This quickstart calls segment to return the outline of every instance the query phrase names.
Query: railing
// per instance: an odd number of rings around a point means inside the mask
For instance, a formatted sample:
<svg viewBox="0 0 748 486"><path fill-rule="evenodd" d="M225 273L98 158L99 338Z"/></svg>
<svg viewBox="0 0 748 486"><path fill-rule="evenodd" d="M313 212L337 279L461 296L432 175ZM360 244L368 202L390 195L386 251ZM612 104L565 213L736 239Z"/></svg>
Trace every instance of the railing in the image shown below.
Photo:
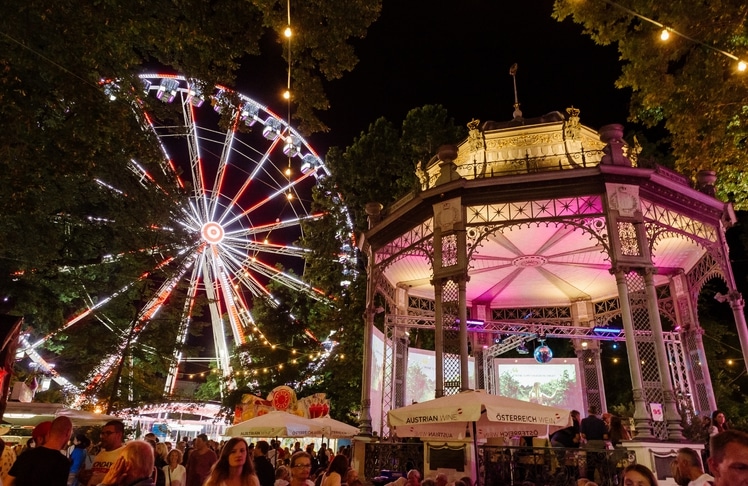
<svg viewBox="0 0 748 486"><path fill-rule="evenodd" d="M478 447L480 486L575 486L579 478L586 477L595 481L599 486L619 486L621 470L628 465L636 462L635 452L623 448L608 449L543 447L523 446L501 446L483 445ZM422 443L368 443L366 447L365 469L364 476L372 484L371 479L380 476L383 471L393 471L404 475L410 468L424 472L424 452Z"/></svg>
<svg viewBox="0 0 748 486"><path fill-rule="evenodd" d="M397 442L382 442L380 443L367 443L365 450L364 477L370 480L381 475L382 471L393 471L405 474L408 470L413 469L420 471L424 471L424 444L419 442L415 443Z"/></svg>
<svg viewBox="0 0 748 486"><path fill-rule="evenodd" d="M534 156L525 156L520 158L471 163L465 163L457 167L457 172L467 179L476 179L510 175L529 174L541 172L566 170L598 166L604 154L603 150L589 150L580 152Z"/></svg>
<svg viewBox="0 0 748 486"><path fill-rule="evenodd" d="M635 453L624 448L610 449L538 447L513 447L484 445L479 447L479 455L481 486L575 486L579 478L585 477L596 482L599 486L618 486L622 469L629 464L635 462Z"/></svg>

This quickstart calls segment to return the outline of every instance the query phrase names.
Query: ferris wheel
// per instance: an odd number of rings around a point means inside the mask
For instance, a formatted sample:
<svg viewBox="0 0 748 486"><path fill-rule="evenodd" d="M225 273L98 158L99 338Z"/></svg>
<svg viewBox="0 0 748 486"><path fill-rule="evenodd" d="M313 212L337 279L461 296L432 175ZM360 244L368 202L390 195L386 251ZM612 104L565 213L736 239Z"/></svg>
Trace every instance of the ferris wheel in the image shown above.
<svg viewBox="0 0 748 486"><path fill-rule="evenodd" d="M157 137L163 157L162 169L176 187L164 187L136 160L131 161L129 171L148 189L176 195L172 224L191 237L184 245L156 252L159 259L153 268L146 269L138 279L146 279L159 268L171 267L170 276L158 282L153 293L144 302L127 336L120 336L120 351L133 342L165 304L178 286L186 289L175 347L163 393L168 396L174 391L182 356L181 347L186 342L197 297L205 297L211 324L217 369L226 376L230 374L230 342L237 346L247 342L247 332L258 331L250 311L252 298L273 298L267 287L271 281L320 300L325 300L324 294L303 280L304 260L310 251L296 244L303 235L304 224L325 216L311 211L312 193L316 185L330 174L323 161L296 130L267 107L246 96L220 86L208 89L196 81L178 75L142 74L143 95L176 108L177 116L167 119L149 111L143 102L135 109L145 129ZM76 395L79 404L111 377L123 353L109 355L90 373L85 383L73 384L54 370L37 351L51 337L88 317L100 319L108 302L127 292L133 281L104 298L93 300L59 330L34 342L22 336L21 350L66 390ZM350 258L351 244L341 239L341 259ZM116 181L96 181L111 191L118 192ZM114 99L114 84L104 84L104 91ZM218 120L229 120L227 127Z"/></svg>

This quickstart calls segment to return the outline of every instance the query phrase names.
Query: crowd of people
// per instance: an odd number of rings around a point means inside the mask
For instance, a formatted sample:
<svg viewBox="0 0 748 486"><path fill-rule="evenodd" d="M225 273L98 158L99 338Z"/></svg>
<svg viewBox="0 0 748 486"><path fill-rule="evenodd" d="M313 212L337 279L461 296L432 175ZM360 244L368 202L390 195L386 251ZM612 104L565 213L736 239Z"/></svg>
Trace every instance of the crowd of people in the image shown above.
<svg viewBox="0 0 748 486"><path fill-rule="evenodd" d="M175 442L161 442L154 434L146 434L142 439L125 442L125 425L120 421L114 420L106 423L100 430L98 443L92 445L90 439L83 434L74 434L71 421L65 417L60 417L51 422L44 422L35 427L31 438L26 446L17 450L6 446L0 439L0 486L24 486L28 485L71 486L364 486L356 471L349 467L350 447L342 447L336 454L323 443L318 451L312 444L302 451L300 442L296 442L293 449L282 448L279 441L250 443L239 437L223 442L212 441L203 433L191 440L186 439Z"/></svg>
<svg viewBox="0 0 748 486"><path fill-rule="evenodd" d="M73 425L68 417L58 417L54 421L41 424L34 429L30 446L18 454L0 441L0 486L48 485L55 486L363 486L363 481L350 466L350 449L342 446L336 455L324 443L316 452L312 443L303 450L299 441L292 448L281 448L277 441L250 443L238 437L219 443L200 433L193 441L181 440L174 444L162 442L153 434L148 434L142 439L124 442L125 425L119 421L110 421L101 428L99 444L92 446L89 438L81 434L72 435ZM714 427L718 429L710 437L708 460L704 463L699 452L687 446L679 449L671 470L679 486L748 486L748 433L730 429L721 411L714 414ZM552 441L557 445L568 440L577 446L599 440L610 441L615 429L615 417L598 417L592 407L587 418L579 420L579 413L573 414L575 424L562 434L554 434ZM412 469L387 486L473 486L474 481L468 476L450 480L442 473L424 480L418 470ZM621 471L619 477L623 486L658 486L657 478L650 469L640 464L630 464ZM578 486L595 486L594 471L576 480Z"/></svg>

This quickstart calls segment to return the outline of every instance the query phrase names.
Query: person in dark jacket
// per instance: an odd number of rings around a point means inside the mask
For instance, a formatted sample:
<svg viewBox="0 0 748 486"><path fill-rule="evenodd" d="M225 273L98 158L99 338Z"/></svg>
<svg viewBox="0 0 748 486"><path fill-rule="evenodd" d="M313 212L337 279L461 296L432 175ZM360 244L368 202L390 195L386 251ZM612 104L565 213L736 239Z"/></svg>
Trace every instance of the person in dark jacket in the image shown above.
<svg viewBox="0 0 748 486"><path fill-rule="evenodd" d="M258 477L261 486L273 486L275 482L275 471L267 456L270 446L267 441L258 441L254 449L254 458L255 472Z"/></svg>

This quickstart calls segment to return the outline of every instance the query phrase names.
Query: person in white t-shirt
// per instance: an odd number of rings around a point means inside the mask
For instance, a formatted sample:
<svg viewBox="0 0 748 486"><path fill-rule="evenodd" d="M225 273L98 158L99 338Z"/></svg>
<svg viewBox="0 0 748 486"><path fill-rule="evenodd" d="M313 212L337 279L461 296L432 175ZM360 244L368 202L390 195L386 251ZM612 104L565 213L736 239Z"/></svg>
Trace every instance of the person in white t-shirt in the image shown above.
<svg viewBox="0 0 748 486"><path fill-rule="evenodd" d="M699 453L691 448L685 447L678 450L676 461L679 473L685 479L686 477L689 481L688 486L703 486L708 484L715 479L710 474L705 474Z"/></svg>

